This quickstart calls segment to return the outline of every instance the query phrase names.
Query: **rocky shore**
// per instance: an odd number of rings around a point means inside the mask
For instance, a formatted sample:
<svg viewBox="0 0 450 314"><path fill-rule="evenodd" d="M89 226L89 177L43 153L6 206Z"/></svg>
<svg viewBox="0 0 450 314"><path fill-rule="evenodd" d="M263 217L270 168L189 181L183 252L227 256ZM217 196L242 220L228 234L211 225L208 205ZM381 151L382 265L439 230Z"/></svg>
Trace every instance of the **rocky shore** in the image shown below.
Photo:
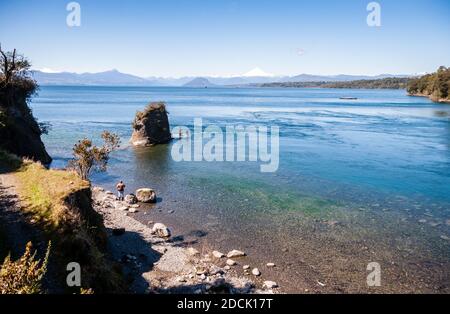
<svg viewBox="0 0 450 314"><path fill-rule="evenodd" d="M217 250L201 252L192 247L185 247L171 241L170 229L162 223L150 221L146 225L130 217L134 212L139 211L141 206L133 196L127 196L124 201L118 201L113 193L100 187L92 187L93 208L103 216L105 225L108 231L108 251L114 261L121 263L126 278L130 285L131 293L192 293L196 294L207 293L278 293L278 287L275 282L267 280L261 280L261 272L256 268L252 268L248 265L239 265L239 258L245 256L245 252L233 250L225 254ZM267 267L276 267L271 262Z"/></svg>

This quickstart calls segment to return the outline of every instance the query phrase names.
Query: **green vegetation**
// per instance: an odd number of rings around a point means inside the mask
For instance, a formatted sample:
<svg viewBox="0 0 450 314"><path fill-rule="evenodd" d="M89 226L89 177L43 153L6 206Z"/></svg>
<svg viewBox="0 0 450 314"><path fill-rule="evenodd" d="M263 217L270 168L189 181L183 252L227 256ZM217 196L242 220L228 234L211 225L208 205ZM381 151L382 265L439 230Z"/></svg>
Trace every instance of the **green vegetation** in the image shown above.
<svg viewBox="0 0 450 314"><path fill-rule="evenodd" d="M88 289L92 288L96 292L120 292L124 290L124 286L120 272L104 258L107 237L102 218L91 206L90 182L81 179L75 172L63 170L48 170L40 164L25 160L20 169L15 174L17 191L26 210L37 224L53 242L55 247L54 256L60 266L73 261L80 263L82 271L82 287ZM60 267L61 275L65 275L65 266Z"/></svg>
<svg viewBox="0 0 450 314"><path fill-rule="evenodd" d="M51 157L48 155L42 142L40 136L48 130L48 125L42 123L38 123L34 117L30 108L27 103L30 98L35 94L38 87L36 83L30 76L30 62L23 56L19 54L15 50L7 52L3 51L0 45L0 149L13 153L19 156L32 158L34 160L38 160L46 164L51 163Z"/></svg>
<svg viewBox="0 0 450 314"><path fill-rule="evenodd" d="M343 88L366 89L402 89L406 88L410 78L382 78L384 79L364 80L360 80L337 82L329 82L325 81L317 82L282 82L266 83L258 86L265 87L275 87L298 88Z"/></svg>
<svg viewBox="0 0 450 314"><path fill-rule="evenodd" d="M25 160L18 171L14 172L17 180L17 188L20 195L26 205L26 211L30 212L35 220L43 226L48 231L52 233L58 231L59 227L71 222L71 213L67 210L65 202L68 197L77 191L85 189L89 189L89 182L80 179L74 172L59 170L48 170L38 163Z"/></svg>
<svg viewBox="0 0 450 314"><path fill-rule="evenodd" d="M20 198L22 208L27 214L34 227L39 228L52 243L54 248L51 253L51 258L58 266L53 268L57 273L52 274L60 283L60 287L65 287L66 265L70 262L77 261L81 266L82 288L67 288L69 292L80 293L98 293L125 292L126 288L121 271L120 266L110 262L105 256L107 237L102 216L92 208L91 199L90 182L81 179L76 172L64 170L48 170L42 164L25 159L21 160L13 155L0 151L0 167L7 170L13 174L15 189Z"/></svg>
<svg viewBox="0 0 450 314"><path fill-rule="evenodd" d="M74 145L73 151L74 159L70 160L69 164L69 168L75 170L80 177L84 180L87 180L92 170L96 169L100 171L105 171L109 160L109 154L120 146L120 140L118 135L107 131L104 131L101 136L104 141L103 146L99 147L93 144L90 139L84 138Z"/></svg>
<svg viewBox="0 0 450 314"><path fill-rule="evenodd" d="M360 80L345 82L337 82L325 84L323 87L330 88L345 88L368 89L405 89L410 78L382 78L384 79L366 80Z"/></svg>
<svg viewBox="0 0 450 314"><path fill-rule="evenodd" d="M30 241L26 246L25 252L21 258L16 261L11 261L10 254L6 257L2 265L0 265L0 294L34 294L41 293L41 282L47 270L48 261L50 253L51 244L49 243L45 256L42 262L38 259L36 259L36 251L32 254L32 245Z"/></svg>
<svg viewBox="0 0 450 314"><path fill-rule="evenodd" d="M432 100L438 102L450 102L450 93L449 89L450 83L450 68L446 68L445 66L441 66L436 72L411 80L408 85L407 90L410 95L417 96L427 96Z"/></svg>
<svg viewBox="0 0 450 314"><path fill-rule="evenodd" d="M141 120L151 112L158 110L162 113L166 112L166 106L164 102L158 101L160 102L152 102L147 105L142 111L137 111L135 117L135 118L132 124L133 128L135 128L137 124L138 123L136 122Z"/></svg>
<svg viewBox="0 0 450 314"><path fill-rule="evenodd" d="M40 162L47 164L51 162L51 158L47 153L40 137L48 129L48 125L36 121L27 102L37 89L36 83L29 75L30 64L27 59L20 55L15 51L5 52L0 48L0 170L11 174L11 179L19 197L22 210L26 212L27 222L34 228L40 229L45 237L52 241L54 248L51 253L51 260L55 262L54 273L50 274L56 281L57 287L65 287L66 265L70 262L78 262L81 267L81 288L66 288L71 292L82 293L123 292L127 290L119 267L105 258L107 236L102 216L92 208L90 183L86 180L92 168L105 169L109 158L109 153L119 145L119 139L117 135L107 132L102 133L104 145L100 147L94 146L88 138L81 141L74 147L73 171L57 170L48 170ZM6 292L17 293L34 293L40 290L38 282L44 268L38 268L34 260L34 255L27 251L25 257L16 262L7 259L2 267L2 276ZM27 268L34 273L33 277L28 277ZM1 242L0 249L9 250ZM5 257L8 252L0 252Z"/></svg>

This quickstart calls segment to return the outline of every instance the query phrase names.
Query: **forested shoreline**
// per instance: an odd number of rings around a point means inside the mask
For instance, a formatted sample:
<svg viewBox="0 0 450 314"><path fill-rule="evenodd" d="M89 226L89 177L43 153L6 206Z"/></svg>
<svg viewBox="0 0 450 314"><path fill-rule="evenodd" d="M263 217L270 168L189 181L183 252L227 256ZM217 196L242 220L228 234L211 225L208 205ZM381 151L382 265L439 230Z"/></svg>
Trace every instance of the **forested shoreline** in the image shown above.
<svg viewBox="0 0 450 314"><path fill-rule="evenodd" d="M428 97L432 100L436 102L443 102L450 103L450 95L449 91L450 79L450 68L444 67L446 66L441 66L436 72L429 74L424 75L420 77L410 80L407 87L407 91L409 95L416 96L421 96Z"/></svg>

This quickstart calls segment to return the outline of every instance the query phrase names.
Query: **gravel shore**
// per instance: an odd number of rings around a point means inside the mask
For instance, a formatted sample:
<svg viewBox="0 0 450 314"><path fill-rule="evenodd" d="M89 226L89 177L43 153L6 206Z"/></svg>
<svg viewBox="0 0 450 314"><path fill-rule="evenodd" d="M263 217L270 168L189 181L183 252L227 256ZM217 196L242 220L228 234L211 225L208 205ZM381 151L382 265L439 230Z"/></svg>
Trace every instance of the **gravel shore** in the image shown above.
<svg viewBox="0 0 450 314"><path fill-rule="evenodd" d="M169 237L160 237L166 232L170 232L168 228L162 224L150 222L146 225L129 216L129 213L139 210L139 204L130 204L116 200L114 194L99 187L92 187L92 194L94 209L104 216L104 223L108 231L108 248L112 259L121 263L132 293L236 293L276 293L276 284L270 281L264 282L263 286L257 287L251 278L239 276L233 268L240 267L234 265L230 266L225 255L217 254L217 252L200 252L193 248L181 246L171 241Z"/></svg>

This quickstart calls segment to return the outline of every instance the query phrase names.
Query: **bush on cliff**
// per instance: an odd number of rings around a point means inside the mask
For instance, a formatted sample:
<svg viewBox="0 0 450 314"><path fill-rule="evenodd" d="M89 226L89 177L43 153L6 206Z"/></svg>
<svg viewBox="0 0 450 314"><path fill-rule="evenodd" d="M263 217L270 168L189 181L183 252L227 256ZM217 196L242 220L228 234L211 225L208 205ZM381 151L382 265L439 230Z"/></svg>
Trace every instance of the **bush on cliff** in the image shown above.
<svg viewBox="0 0 450 314"><path fill-rule="evenodd" d="M92 170L96 169L100 171L105 171L109 160L109 154L120 146L120 139L118 135L107 131L104 131L101 136L104 142L104 143L101 147L94 145L90 139L84 138L74 145L73 150L73 159L69 161L68 168L75 170L78 175L84 180L87 180Z"/></svg>

